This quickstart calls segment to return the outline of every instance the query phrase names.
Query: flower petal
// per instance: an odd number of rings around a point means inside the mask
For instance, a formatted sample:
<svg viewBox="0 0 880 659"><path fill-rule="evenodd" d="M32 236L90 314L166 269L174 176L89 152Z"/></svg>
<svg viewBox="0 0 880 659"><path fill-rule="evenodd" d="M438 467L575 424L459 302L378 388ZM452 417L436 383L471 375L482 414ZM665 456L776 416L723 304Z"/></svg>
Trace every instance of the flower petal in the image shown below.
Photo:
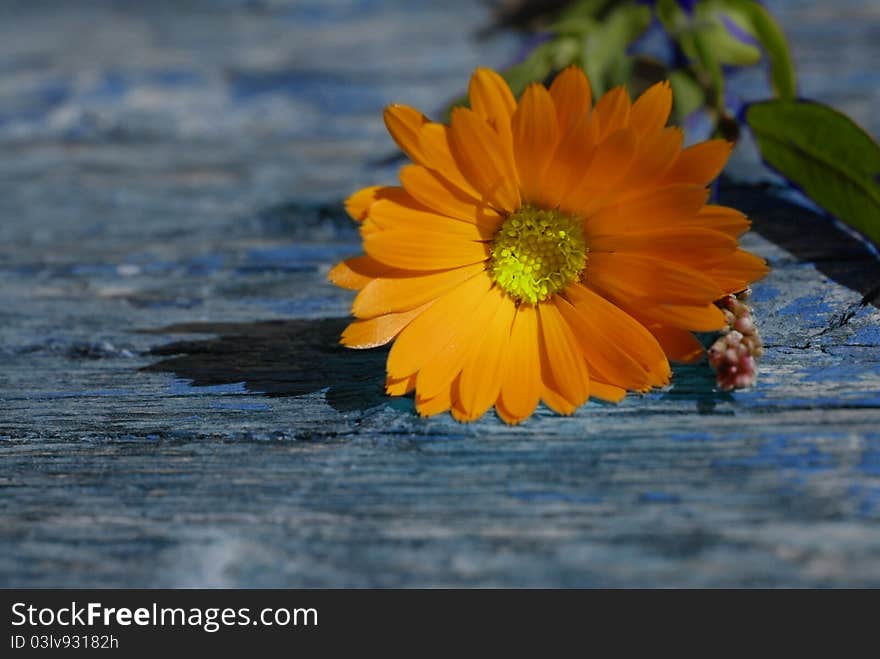
<svg viewBox="0 0 880 659"><path fill-rule="evenodd" d="M484 226L494 233L502 221L501 216L486 204L481 204L463 193L431 170L418 165L407 165L400 170L400 180L405 189L415 200L436 212L458 220Z"/></svg>
<svg viewBox="0 0 880 659"><path fill-rule="evenodd" d="M637 141L634 131L628 129L621 129L610 135L598 145L581 182L560 205L561 209L580 214L584 217L590 216L606 195L625 175L636 153Z"/></svg>
<svg viewBox="0 0 880 659"><path fill-rule="evenodd" d="M383 189L383 186L370 186L362 189L348 197L345 202L345 208L350 217L356 221L361 221L365 218L370 205L377 199L377 194L379 190Z"/></svg>
<svg viewBox="0 0 880 659"><path fill-rule="evenodd" d="M594 305L594 312L588 314L573 306L566 298L557 297L555 304L573 333L581 351L588 364L591 374L626 389L641 391L649 389L657 380L629 352L645 353L657 349L653 343L644 340L644 333L637 330L628 333L635 336L639 342L634 345L624 344L621 340L622 333L619 326L624 323L630 325L637 322L629 317L624 321L625 314L619 313L607 314L602 307L611 304L604 301L603 306Z"/></svg>
<svg viewBox="0 0 880 659"><path fill-rule="evenodd" d="M412 271L404 271L396 270L367 256L358 256L346 260L339 263L328 272L328 279L337 286L351 290L360 290L376 277L389 276Z"/></svg>
<svg viewBox="0 0 880 659"><path fill-rule="evenodd" d="M676 228L683 224L690 225L696 223L693 219L702 207L708 196L708 190L702 186L681 184L659 189L615 205L607 206L588 218L585 224L585 235L589 242L597 236L656 230L662 228L669 229Z"/></svg>
<svg viewBox="0 0 880 659"><path fill-rule="evenodd" d="M555 108L553 100L546 88L537 82L527 88L520 100L512 119L513 145L522 196L527 201L534 201L540 196L542 178L560 137Z"/></svg>
<svg viewBox="0 0 880 659"><path fill-rule="evenodd" d="M461 324L470 322L471 313L481 304L485 302L491 283L489 276L477 275L447 293L433 302L429 308L401 332L391 349L387 363L387 369L389 376L396 378L406 377L419 370L426 362L449 342Z"/></svg>
<svg viewBox="0 0 880 659"><path fill-rule="evenodd" d="M668 183L691 183L706 185L715 179L720 173L726 164L734 145L726 140L715 139L696 144L682 151L675 162L664 176L664 181Z"/></svg>
<svg viewBox="0 0 880 659"><path fill-rule="evenodd" d="M627 90L622 86L618 86L606 93L596 104L595 111L599 117L600 139L604 139L617 131L630 125L631 102Z"/></svg>
<svg viewBox="0 0 880 659"><path fill-rule="evenodd" d="M505 296L494 316L482 329L481 342L475 346L468 357L462 370L459 386L459 401L467 414L468 420L479 418L494 404L500 393L504 363L504 354L508 347L512 323L516 309L512 299Z"/></svg>
<svg viewBox="0 0 880 659"><path fill-rule="evenodd" d="M681 363L693 363L700 360L706 354L702 344L690 331L674 327L653 323L646 325L648 329L657 339L669 359Z"/></svg>
<svg viewBox="0 0 880 659"><path fill-rule="evenodd" d="M598 125L593 116L587 111L565 137L561 138L544 174L542 186L537 200L540 205L546 208L554 208L562 206L572 193L585 178L595 154L598 135Z"/></svg>
<svg viewBox="0 0 880 659"><path fill-rule="evenodd" d="M662 229L635 233L609 234L593 237L590 242L590 253L606 252L623 253L635 253L668 261L703 264L716 262L733 253L737 248L737 240L728 234L698 227L686 227L666 230Z"/></svg>
<svg viewBox="0 0 880 659"><path fill-rule="evenodd" d="M499 417L506 423L510 425L516 425L523 421L526 417L520 417L510 412L505 406L503 401L499 398L495 404L495 410Z"/></svg>
<svg viewBox="0 0 880 659"><path fill-rule="evenodd" d="M583 316L595 320L597 332L602 334L609 340L626 351L628 355L635 359L650 376L650 383L655 386L662 386L668 382L671 372L667 359L660 345L647 329L626 312L589 288L580 284L573 284L565 290L564 296ZM602 373L605 379L610 379L606 374Z"/></svg>
<svg viewBox="0 0 880 659"><path fill-rule="evenodd" d="M485 201L481 202L482 195L467 179L452 155L450 137L450 128L444 125L435 123L429 123L422 126L419 135L419 141L424 159L424 165L437 175L442 177L466 196L470 197L475 202L485 206Z"/></svg>
<svg viewBox="0 0 880 659"><path fill-rule="evenodd" d="M500 396L500 400L505 412L511 418L521 420L531 415L539 402L541 391L541 374L540 370L538 322L536 306L528 304L520 304L512 324L509 349L505 354L505 366Z"/></svg>
<svg viewBox="0 0 880 659"><path fill-rule="evenodd" d="M485 270L484 264L479 263L455 269L402 277L382 277L371 280L357 295L353 304L352 313L359 318L368 318L393 312L404 311L421 305L438 297L473 276Z"/></svg>
<svg viewBox="0 0 880 659"><path fill-rule="evenodd" d="M697 214L693 221L710 229L723 232L735 237L737 237L749 229L751 222L743 213L732 208L715 205L706 205Z"/></svg>
<svg viewBox="0 0 880 659"><path fill-rule="evenodd" d="M451 119L450 144L453 156L467 179L497 210L511 212L519 208L520 200L514 167L499 137L480 116L470 109L458 107L453 110Z"/></svg>
<svg viewBox="0 0 880 659"><path fill-rule="evenodd" d="M493 287L472 314L468 322L458 325L447 343L427 360L418 372L417 391L421 398L432 398L444 390L449 388L451 383L461 372L469 355L482 339L486 327L492 319L506 298L505 294L498 287Z"/></svg>
<svg viewBox="0 0 880 659"><path fill-rule="evenodd" d="M412 375L406 378L397 379L389 378L386 379L385 390L388 395L393 396L401 396L405 395L414 389L416 380L416 375Z"/></svg>
<svg viewBox="0 0 880 659"><path fill-rule="evenodd" d="M727 324L723 314L719 308L713 304L692 305L656 304L645 303L640 305L638 313L642 318L672 327L693 331L709 332L720 330Z"/></svg>
<svg viewBox="0 0 880 659"><path fill-rule="evenodd" d="M558 74L552 82L549 92L553 100L561 133L563 136L575 126L591 111L591 89L588 79L580 67L571 65Z"/></svg>
<svg viewBox="0 0 880 659"><path fill-rule="evenodd" d="M401 202L381 200L371 205L369 219L385 231L425 231L444 234L450 238L478 241L491 239L496 233L492 227L461 221L432 211L412 198Z"/></svg>
<svg viewBox="0 0 880 659"><path fill-rule="evenodd" d="M647 257L641 254L601 252L589 255L584 278L592 287L600 289L614 299L625 301L644 299L659 299L669 303L701 305L721 297L725 291L708 275L684 265Z"/></svg>
<svg viewBox="0 0 880 659"><path fill-rule="evenodd" d="M497 130L501 127L509 127L511 118L516 108L516 101L506 81L497 73L487 68L481 67L476 70L471 78L469 86L469 100L473 110Z"/></svg>
<svg viewBox="0 0 880 659"><path fill-rule="evenodd" d="M664 173L673 164L681 149L684 139L683 133L679 127L669 127L643 137L639 145L637 154L623 180L621 187L623 193L637 191L657 182Z"/></svg>
<svg viewBox="0 0 880 659"><path fill-rule="evenodd" d="M672 108L673 98L671 86L668 81L663 81L653 85L643 93L632 105L630 123L642 139L662 130L668 121Z"/></svg>
<svg viewBox="0 0 880 659"><path fill-rule="evenodd" d="M597 398L612 403L618 403L625 398L627 391L623 388L599 381L591 377L590 387L591 385L591 397Z"/></svg>
<svg viewBox="0 0 880 659"><path fill-rule="evenodd" d="M547 407L558 414L568 416L573 414L577 407L560 394L558 390L558 386L552 378L552 374L542 368L542 375L543 383L542 387L541 398Z"/></svg>
<svg viewBox="0 0 880 659"><path fill-rule="evenodd" d="M431 398L423 398L416 394L416 409L421 416L432 416L449 410L453 403L452 396L452 385L450 385L435 396Z"/></svg>
<svg viewBox="0 0 880 659"><path fill-rule="evenodd" d="M414 108L399 104L395 104L386 107L384 113L384 120L387 128L392 137L398 145L414 162L420 163L424 160L419 138L420 128L430 121L421 112Z"/></svg>
<svg viewBox="0 0 880 659"><path fill-rule="evenodd" d="M366 320L357 320L349 324L341 336L341 343L349 348L364 349L379 347L388 343L404 329L411 322L432 305L433 301L420 307L405 312L389 314Z"/></svg>
<svg viewBox="0 0 880 659"><path fill-rule="evenodd" d="M460 399L459 387L460 383L460 378L457 378L453 383L451 389L451 401L452 399L451 414L455 420L461 422L467 422L472 420L462 405Z"/></svg>
<svg viewBox="0 0 880 659"><path fill-rule="evenodd" d="M382 229L374 222L368 217L364 220L363 220L360 226L359 232L362 238L364 238L372 234L381 232Z"/></svg>
<svg viewBox="0 0 880 659"><path fill-rule="evenodd" d="M539 332L541 349L541 361L542 376L548 374L552 376L545 381L545 387L559 394L576 408L583 404L589 398L590 380L588 368L574 337L554 304L549 301L538 305ZM551 395L549 400L544 397L549 406L557 403Z"/></svg>
<svg viewBox="0 0 880 659"><path fill-rule="evenodd" d="M435 232L414 229L412 230L394 230L372 233L364 237L364 250L373 258L394 267L411 270L443 270L468 265L486 260L489 255L489 248L487 244Z"/></svg>
<svg viewBox="0 0 880 659"><path fill-rule="evenodd" d="M377 201L381 199L389 199L396 200L406 197L406 192L399 187L393 186L371 186L360 190L349 197L345 202L345 208L350 217L356 221L361 222L366 219L370 207Z"/></svg>
<svg viewBox="0 0 880 659"><path fill-rule="evenodd" d="M769 268L763 259L743 250L739 250L730 257L712 267L707 274L727 293L734 293L745 289L752 283L761 279L769 272Z"/></svg>
<svg viewBox="0 0 880 659"><path fill-rule="evenodd" d="M667 382L671 373L662 349L652 335L640 323L624 310L587 288L576 284L565 291L565 298L577 312L580 325L576 325L573 318L571 323L590 367L595 370L598 378L625 388L643 391L653 386L662 386Z"/></svg>

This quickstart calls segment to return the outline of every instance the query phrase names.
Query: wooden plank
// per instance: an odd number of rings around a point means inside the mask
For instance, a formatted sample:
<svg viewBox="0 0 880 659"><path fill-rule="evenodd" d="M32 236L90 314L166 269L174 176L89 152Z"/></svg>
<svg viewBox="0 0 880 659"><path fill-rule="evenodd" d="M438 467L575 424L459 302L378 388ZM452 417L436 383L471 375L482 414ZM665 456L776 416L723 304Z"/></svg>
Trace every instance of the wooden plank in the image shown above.
<svg viewBox="0 0 880 659"><path fill-rule="evenodd" d="M733 394L715 392L705 366L677 367L672 387L613 405L590 403L569 419L542 410L519 428L506 427L492 415L466 426L445 417L419 420L409 399L387 399L382 392L384 351L351 352L335 345L353 296L326 283L326 271L338 258L358 252L357 233L341 212L339 199L358 185L391 180L396 172L378 110L391 99L438 109L477 64L503 64L518 48L514 37L476 44L463 29L485 18L478 5L392 3L375 15L340 2L253 9L249 4L151 3L62 6L31 2L16 5L0 26L0 277L0 586L880 586L880 313L877 308L878 260L865 247L775 186L756 182L754 157L744 146L731 175L751 183L724 182L721 200L748 210L756 225L745 244L770 260L774 272L755 289L755 310L768 347L758 388ZM878 58L877 11L852 1L837 5L832 17L817 3L771 2L793 39L806 89L880 128L865 108L877 105L876 73L864 68ZM842 56L848 76L827 75ZM80 34L75 52L60 34Z"/></svg>

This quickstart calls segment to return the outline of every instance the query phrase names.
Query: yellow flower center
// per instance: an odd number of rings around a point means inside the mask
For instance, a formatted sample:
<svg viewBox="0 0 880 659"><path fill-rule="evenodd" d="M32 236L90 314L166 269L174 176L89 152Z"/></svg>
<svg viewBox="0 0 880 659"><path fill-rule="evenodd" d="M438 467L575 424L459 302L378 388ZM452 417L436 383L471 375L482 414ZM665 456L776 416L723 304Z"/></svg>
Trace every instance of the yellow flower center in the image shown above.
<svg viewBox="0 0 880 659"><path fill-rule="evenodd" d="M525 205L507 217L493 241L489 271L491 278L503 289L515 299L533 304L559 292L576 279L585 266L587 249L583 235L582 220L576 216L563 213L556 210L544 210Z"/></svg>

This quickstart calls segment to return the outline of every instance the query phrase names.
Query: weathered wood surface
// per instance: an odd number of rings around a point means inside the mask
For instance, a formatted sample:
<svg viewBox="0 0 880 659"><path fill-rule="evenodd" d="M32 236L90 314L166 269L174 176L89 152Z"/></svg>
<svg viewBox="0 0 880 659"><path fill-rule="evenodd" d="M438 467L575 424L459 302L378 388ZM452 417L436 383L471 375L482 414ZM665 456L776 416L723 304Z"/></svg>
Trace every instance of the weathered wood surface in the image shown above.
<svg viewBox="0 0 880 659"><path fill-rule="evenodd" d="M775 268L755 290L755 304L768 349L757 389L717 394L704 367L677 368L671 388L610 406L592 403L568 419L541 411L522 427L508 428L491 415L472 425L415 417L411 400L382 396L383 352L345 352L334 345L352 297L323 281L330 264L357 250L356 233L339 211L339 200L357 185L391 180L396 168L378 110L390 100L438 109L477 64L503 65L518 49L513 35L477 45L468 33L485 22L484 9L471 3L108 2L4 2L0 15L0 586L880 586L880 312L861 298L880 283L878 259L824 218L792 202L780 189L753 184L767 176L744 145L734 168L722 196L753 214L756 230L746 242ZM794 41L805 94L835 103L879 134L880 7L861 2L822 3L772 1ZM739 83L746 92L761 80L753 74Z"/></svg>

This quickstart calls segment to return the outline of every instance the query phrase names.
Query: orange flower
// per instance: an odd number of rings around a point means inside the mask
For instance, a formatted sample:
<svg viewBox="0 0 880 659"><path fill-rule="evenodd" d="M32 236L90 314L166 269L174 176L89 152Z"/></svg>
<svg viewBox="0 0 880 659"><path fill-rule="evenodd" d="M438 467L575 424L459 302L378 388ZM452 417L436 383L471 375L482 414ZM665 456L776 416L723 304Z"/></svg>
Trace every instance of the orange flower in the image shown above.
<svg viewBox="0 0 880 659"><path fill-rule="evenodd" d="M665 126L673 103L669 83L655 84L632 104L623 87L608 92L591 108L591 86L581 70L572 66L558 75L549 89L533 83L517 102L501 76L487 69L476 70L469 85L470 108L455 108L449 126L431 122L414 108L395 104L384 111L388 131L413 162L400 170L401 187L369 187L349 198L346 209L361 226L365 254L338 264L329 275L336 285L359 291L353 305L354 320L341 336L344 346L367 349L394 341L387 362L387 393L400 396L414 390L418 412L428 416L451 409L456 420L473 421L493 406L504 421L514 424L530 416L540 401L561 414L571 414L591 396L616 403L630 390L643 392L670 382L669 360L692 361L704 352L692 332L725 328L725 316L712 301L745 288L768 271L764 261L738 248L737 237L749 227L748 219L734 209L707 204L707 186L724 167L732 146L718 139L684 149L681 129Z"/></svg>

